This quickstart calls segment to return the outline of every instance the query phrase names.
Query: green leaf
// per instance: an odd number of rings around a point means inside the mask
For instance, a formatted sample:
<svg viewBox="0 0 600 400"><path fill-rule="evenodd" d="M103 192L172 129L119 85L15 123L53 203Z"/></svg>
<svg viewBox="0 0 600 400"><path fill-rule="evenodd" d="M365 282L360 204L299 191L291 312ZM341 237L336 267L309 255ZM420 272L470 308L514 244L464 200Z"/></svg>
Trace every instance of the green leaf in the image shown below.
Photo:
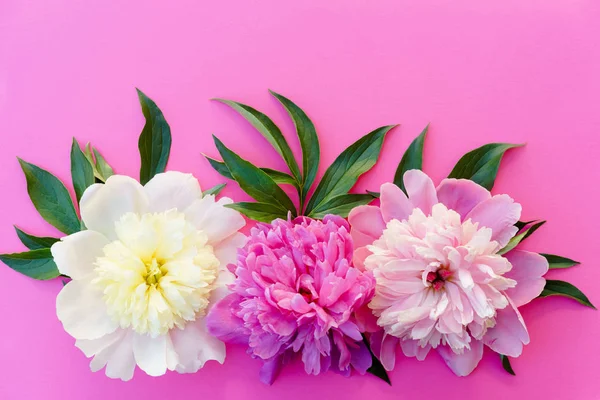
<svg viewBox="0 0 600 400"><path fill-rule="evenodd" d="M307 195L316 177L318 169L320 156L320 148L317 134L313 123L303 110L287 98L273 91L269 91L279 101L289 114L294 123L301 146L303 158L302 179L301 186L300 201L303 205ZM299 210L302 211L302 205Z"/></svg>
<svg viewBox="0 0 600 400"><path fill-rule="evenodd" d="M372 168L377 161L385 136L396 125L391 125L379 128L362 137L343 151L326 171L320 182L307 205L305 213L308 215L315 209L320 209L322 205L331 199L342 194L346 194L354 185L361 175Z"/></svg>
<svg viewBox="0 0 600 400"><path fill-rule="evenodd" d="M502 364L502 365L505 370L505 371L514 376L516 375L513 369L512 368L509 358L507 356L500 354L499 354Z"/></svg>
<svg viewBox="0 0 600 400"><path fill-rule="evenodd" d="M273 206L273 213L285 217L290 210L295 217L296 215L296 210L292 202L285 192L281 189L269 175L249 162L243 159L226 147L217 137L213 135L214 141L217 148L228 169L233 177L238 183L243 190L260 203L266 203Z"/></svg>
<svg viewBox="0 0 600 400"><path fill-rule="evenodd" d="M76 212L71 198L67 190L61 181L53 175L47 171L42 169L19 158L20 163L27 180L27 187L28 193L35 207L43 218L49 223L64 233L69 234L80 231L80 222Z"/></svg>
<svg viewBox="0 0 600 400"><path fill-rule="evenodd" d="M207 190L203 191L202 196L212 195L216 196L221 192L224 187L225 189L226 184L219 184Z"/></svg>
<svg viewBox="0 0 600 400"><path fill-rule="evenodd" d="M371 349L368 339L363 335L363 342L369 351L371 355L372 361L371 367L366 371L369 373L381 379L387 383L391 386L391 382L386 370L385 369L378 358L374 354Z"/></svg>
<svg viewBox="0 0 600 400"><path fill-rule="evenodd" d="M293 177L286 173L267 168L259 168L264 172L268 174L276 183L281 184L289 184L293 185L297 187L298 183L294 179ZM209 162L212 167L220 174L225 177L229 179L234 179L228 169L224 162L222 162L204 155L204 156Z"/></svg>
<svg viewBox="0 0 600 400"><path fill-rule="evenodd" d="M580 264L580 262L567 258L555 255L541 253L542 256L545 257L549 264L549 269L560 269L569 268Z"/></svg>
<svg viewBox="0 0 600 400"><path fill-rule="evenodd" d="M554 295L569 297L573 299L586 306L596 309L596 308L584 294L580 290L570 283L564 281L556 280L546 280L546 284L542 292L539 297L556 296Z"/></svg>
<svg viewBox="0 0 600 400"><path fill-rule="evenodd" d="M427 125L418 137L413 140L413 141L405 152L397 168L394 179L394 183L406 193L403 180L404 173L409 170L414 169L422 170L424 141L428 130L429 125Z"/></svg>
<svg viewBox="0 0 600 400"><path fill-rule="evenodd" d="M169 156L172 138L170 128L161 111L155 103L142 92L136 88L146 122L140 135L138 145L141 159L140 178L140 183L144 186L155 174L164 172Z"/></svg>
<svg viewBox="0 0 600 400"><path fill-rule="evenodd" d="M23 231L16 226L14 227L18 236L21 241L28 249L33 250L45 248L49 248L56 242L61 239L50 237L39 237L28 234Z"/></svg>
<svg viewBox="0 0 600 400"><path fill-rule="evenodd" d="M224 99L216 98L215 100L228 105L242 116L264 136L285 161L295 179L299 182L301 182L299 167L289 146L279 128L275 125L271 119L264 114L249 106L244 104Z"/></svg>
<svg viewBox="0 0 600 400"><path fill-rule="evenodd" d="M381 193L377 192L366 190L367 194L368 194L374 198L379 198Z"/></svg>
<svg viewBox="0 0 600 400"><path fill-rule="evenodd" d="M344 218L346 218L351 210L355 207L367 204L373 201L375 199L369 194L343 194L333 198L321 205L319 209L314 210L307 216L317 219L322 219L325 215L330 214L338 215Z"/></svg>
<svg viewBox="0 0 600 400"><path fill-rule="evenodd" d="M52 279L60 275L60 274L51 254L50 249L46 248L44 249L37 249L22 253L4 254L0 255L0 260L12 269L32 278L40 280L47 280Z"/></svg>
<svg viewBox="0 0 600 400"><path fill-rule="evenodd" d="M473 150L463 156L458 162L450 173L449 178L464 179L469 179L479 184L489 190L493 187L502 157L507 150L512 148L524 146L521 144L497 143L490 143Z"/></svg>
<svg viewBox="0 0 600 400"><path fill-rule="evenodd" d="M100 179L104 182L111 176L114 174L113 168L109 165L101 154L94 148L93 150L95 157L96 162L95 166L98 173Z"/></svg>
<svg viewBox="0 0 600 400"><path fill-rule="evenodd" d="M540 227L546 223L546 221L541 221L534 224L523 230L518 234L509 240L509 241L505 247L498 251L499 255L505 254L513 249L532 234Z"/></svg>
<svg viewBox="0 0 600 400"><path fill-rule="evenodd" d="M226 178L230 179L234 179L224 162L220 161L219 161L208 156L203 154L204 156L213 168L216 171L221 175Z"/></svg>
<svg viewBox="0 0 600 400"><path fill-rule="evenodd" d="M534 222L537 222L534 220L530 220L532 221L528 221L524 222L522 221L518 221L514 224L518 229L519 231L525 227L526 226Z"/></svg>
<svg viewBox="0 0 600 400"><path fill-rule="evenodd" d="M72 181L76 195L77 200L79 201L85 190L91 185L95 183L93 167L82 151L76 139L74 137L72 143L70 159L71 163L71 171Z"/></svg>
<svg viewBox="0 0 600 400"><path fill-rule="evenodd" d="M239 203L228 204L224 206L236 210L245 215L249 218L256 221L269 223L278 218L287 218L287 215L283 215L279 210L274 209L273 205L265 203L251 202L237 202Z"/></svg>

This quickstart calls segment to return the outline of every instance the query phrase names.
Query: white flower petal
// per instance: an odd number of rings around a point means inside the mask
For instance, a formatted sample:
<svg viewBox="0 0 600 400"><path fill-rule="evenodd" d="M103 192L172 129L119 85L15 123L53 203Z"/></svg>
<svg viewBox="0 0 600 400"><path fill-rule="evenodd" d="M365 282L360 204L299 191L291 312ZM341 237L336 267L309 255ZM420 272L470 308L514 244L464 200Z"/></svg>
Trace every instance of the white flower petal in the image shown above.
<svg viewBox="0 0 600 400"><path fill-rule="evenodd" d="M110 378L126 381L130 380L133 376L136 364L133 356L132 345L132 332L119 329L112 334L99 339L86 341L82 340L76 342L76 346L83 350L87 354L86 352L93 352L94 357L90 364L91 372L96 372L106 366L106 375Z"/></svg>
<svg viewBox="0 0 600 400"><path fill-rule="evenodd" d="M194 201L201 198L202 194L198 180L193 175L174 171L170 171L157 174L144 186L144 190L148 196L150 204L149 207L149 212L163 212L174 208L183 211Z"/></svg>
<svg viewBox="0 0 600 400"><path fill-rule="evenodd" d="M63 238L58 242L52 245L51 250L52 255L60 273L68 276L75 280L83 279L93 272L94 264L97 258L103 254L102 249L109 241L101 234L95 231L85 230L73 234Z"/></svg>
<svg viewBox="0 0 600 400"><path fill-rule="evenodd" d="M174 329L169 333L175 350L179 357L179 364L177 367L177 372L184 373L192 373L196 372L209 360L215 360L222 364L224 361L226 352L224 343L208 333L203 318L194 322L189 323L182 329Z"/></svg>
<svg viewBox="0 0 600 400"><path fill-rule="evenodd" d="M245 245L247 238L246 236L238 232L230 236L224 240L214 247L214 251L215 255L219 260L222 268L227 267L228 264L236 264L237 250Z"/></svg>
<svg viewBox="0 0 600 400"><path fill-rule="evenodd" d="M224 197L215 202L215 198L212 194L201 199L196 200L185 210L186 218L194 224L196 228L205 232L208 236L210 244L216 245L233 234L245 225L245 221L240 213L232 209L224 207L224 205L234 203L230 198Z"/></svg>
<svg viewBox="0 0 600 400"><path fill-rule="evenodd" d="M160 376L165 374L167 369L167 335L161 335L154 338L148 335L142 335L134 332L133 337L133 351L136 363L146 373L151 376Z"/></svg>

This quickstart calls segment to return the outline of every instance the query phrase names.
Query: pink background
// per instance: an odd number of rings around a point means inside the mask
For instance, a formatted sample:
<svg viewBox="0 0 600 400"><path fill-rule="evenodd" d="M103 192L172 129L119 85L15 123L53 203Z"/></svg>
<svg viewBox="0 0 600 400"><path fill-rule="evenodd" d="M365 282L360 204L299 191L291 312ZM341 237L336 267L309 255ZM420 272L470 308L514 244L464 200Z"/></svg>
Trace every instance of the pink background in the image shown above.
<svg viewBox="0 0 600 400"><path fill-rule="evenodd" d="M72 136L98 146L119 173L138 176L137 137L144 123L133 87L140 87L161 106L174 133L169 169L193 172L206 189L222 180L199 154L217 155L210 134L215 133L233 149L262 166L283 167L283 163L255 131L230 109L207 99L218 96L246 102L268 113L280 124L298 151L291 123L267 90L273 89L295 100L314 119L323 147L320 173L345 146L381 124L402 123L387 139L379 164L357 184L356 190L373 189L390 180L405 148L428 122L432 122L425 152L425 170L439 182L464 152L489 141L528 142L505 157L494 192L507 192L524 206L524 219L545 218L550 222L526 242L525 248L568 256L582 261L581 267L549 273L552 278L570 280L600 306L600 268L598 257L600 122L600 6L597 0L421 1L294 1L179 1L168 7L164 1L48 1L0 0L0 175L2 194L0 213L0 252L21 251L12 223L36 234L57 234L37 214L29 201L16 155L49 169L70 184L68 155ZM370 376L346 379L331 373L316 377L304 375L300 364L287 368L271 388L258 382L259 363L248 358L243 349L230 346L225 366L212 363L196 374L151 378L138 371L129 384L89 372L88 361L61 327L53 307L62 282L37 282L0 266L0 399L115 399L214 398L279 399L336 397L390 399L440 398L473 399L600 399L600 314L566 299L554 298L535 301L522 309L532 338L521 357L512 361L517 377L504 373L496 356L488 353L471 377L457 379L435 353L424 362L401 358L391 376L393 388ZM224 192L239 201L248 198L231 182Z"/></svg>

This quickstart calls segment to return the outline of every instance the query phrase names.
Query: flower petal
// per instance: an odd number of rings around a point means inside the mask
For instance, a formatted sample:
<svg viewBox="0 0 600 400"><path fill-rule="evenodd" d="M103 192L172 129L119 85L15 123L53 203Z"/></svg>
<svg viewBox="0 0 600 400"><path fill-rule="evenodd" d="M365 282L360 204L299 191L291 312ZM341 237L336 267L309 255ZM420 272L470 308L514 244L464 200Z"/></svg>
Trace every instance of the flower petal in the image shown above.
<svg viewBox="0 0 600 400"><path fill-rule="evenodd" d="M524 322L521 315L512 302L505 309L497 310L496 321L496 325L492 328L488 329L483 338L483 342L493 350L501 354L512 357L517 357L521 355L524 344L528 344L530 339Z"/></svg>
<svg viewBox="0 0 600 400"><path fill-rule="evenodd" d="M348 220L351 226L351 236L352 236L355 248L356 248L370 244L380 237L386 225L384 221L379 208L374 206L365 205L359 206L351 210L348 216Z"/></svg>
<svg viewBox="0 0 600 400"><path fill-rule="evenodd" d="M133 354L132 345L132 339L133 333L130 331L119 329L113 333L98 339L92 340L77 340L75 345L79 348L89 357L94 356L90 364L91 371L95 372L106 366L106 375L111 378L126 381L130 380L133 376L136 364Z"/></svg>
<svg viewBox="0 0 600 400"><path fill-rule="evenodd" d="M400 343L402 350L405 356L410 357L416 357L418 361L423 361L432 347L428 344L424 347L420 346L419 340L414 340L408 339L406 340L402 340Z"/></svg>
<svg viewBox="0 0 600 400"><path fill-rule="evenodd" d="M541 293L545 285L546 281L543 277L547 272L549 267L548 262L544 257L536 253L518 250L514 250L504 255L512 265L512 269L503 275L504 277L516 280L517 284L516 287L508 289L505 292L515 305L517 307L527 304Z"/></svg>
<svg viewBox="0 0 600 400"><path fill-rule="evenodd" d="M263 363L263 365L260 370L259 376L261 381L266 384L271 385L274 381L280 372L281 371L282 363L283 358L282 355L278 355Z"/></svg>
<svg viewBox="0 0 600 400"><path fill-rule="evenodd" d="M60 273L66 275L76 280L83 279L93 272L95 260L103 254L103 247L110 242L100 233L89 230L84 230L62 238L62 240L52 245L51 250L52 255Z"/></svg>
<svg viewBox="0 0 600 400"><path fill-rule="evenodd" d="M210 244L215 245L232 235L240 229L245 226L245 220L238 211L223 206L234 202L230 198L224 197L215 202L215 196L209 195L201 199L196 200L185 210L186 218L192 222L197 228L204 231L208 236Z"/></svg>
<svg viewBox="0 0 600 400"><path fill-rule="evenodd" d="M185 210L193 201L202 197L202 194L198 180L191 174L173 171L156 174L151 180L146 183L144 190L148 196L150 203L149 208L149 212L163 212L174 208L180 211Z"/></svg>
<svg viewBox="0 0 600 400"><path fill-rule="evenodd" d="M117 329L118 325L107 313L105 301L102 298L102 292L94 289L91 285L91 279L85 279L83 280L74 280L66 284L57 296L56 303L57 315L67 333L77 339L97 339L113 332Z"/></svg>
<svg viewBox="0 0 600 400"><path fill-rule="evenodd" d="M242 298L237 294L231 294L216 303L211 309L206 318L206 324L208 332L214 336L229 343L235 343L248 344L248 336L243 326L243 320L234 315L232 310L235 306L237 309Z"/></svg>
<svg viewBox="0 0 600 400"><path fill-rule="evenodd" d="M438 201L444 204L447 208L455 211L460 214L462 221L466 216L475 206L491 197L490 193L487 189L468 179L444 179L436 189Z"/></svg>
<svg viewBox="0 0 600 400"><path fill-rule="evenodd" d="M504 247L519 229L513 225L519 220L521 213L521 205L517 203L507 195L497 195L480 203L476 206L467 214L466 219L470 219L474 222L479 222L479 228L484 226L492 229L492 239L498 242L500 247Z"/></svg>
<svg viewBox="0 0 600 400"><path fill-rule="evenodd" d="M380 361L385 370L389 371L393 370L395 365L396 351L399 339L393 336L387 334L382 330L377 331L370 336L370 342L371 348L374 354Z"/></svg>
<svg viewBox="0 0 600 400"><path fill-rule="evenodd" d="M405 172L403 179L407 194L410 201L416 208L420 208L424 214L429 215L431 212L432 208L438 201L436 191L432 180L423 171L413 169Z"/></svg>
<svg viewBox="0 0 600 400"><path fill-rule="evenodd" d="M210 335L207 331L204 319L200 319L185 325L184 329L175 328L170 331L170 336L175 350L178 356L177 372L182 373L194 373L204 366L205 362L209 360L215 360L222 364L224 361L226 352L224 343L216 338Z"/></svg>
<svg viewBox="0 0 600 400"><path fill-rule="evenodd" d="M238 232L228 237L224 240L214 247L214 253L220 262L221 267L225 267L229 264L236 264L237 249L243 247L247 239L246 236Z"/></svg>
<svg viewBox="0 0 600 400"><path fill-rule="evenodd" d="M409 216L415 207L400 188L394 184L390 183L384 183L380 189L380 202L381 212L383 219L386 223L393 219L396 219L400 221L408 219Z"/></svg>
<svg viewBox="0 0 600 400"><path fill-rule="evenodd" d="M141 184L135 180L129 177L120 175L113 175L107 179L106 183L93 185L84 192L80 202L80 206L82 219L88 229L99 232L110 240L114 240L117 238L115 232L115 222L119 220L123 215L129 212L133 212L141 214L147 212L149 204L149 200Z"/></svg>
<svg viewBox="0 0 600 400"><path fill-rule="evenodd" d="M151 376L160 376L165 374L167 369L167 335L161 335L154 337L144 334L133 333L133 350L136 363L146 373Z"/></svg>
<svg viewBox="0 0 600 400"><path fill-rule="evenodd" d="M467 376L474 370L482 358L483 352L483 343L480 341L472 340L470 344L471 349L465 348L463 354L455 354L449 346L445 345L437 347L438 352L453 372L458 376Z"/></svg>

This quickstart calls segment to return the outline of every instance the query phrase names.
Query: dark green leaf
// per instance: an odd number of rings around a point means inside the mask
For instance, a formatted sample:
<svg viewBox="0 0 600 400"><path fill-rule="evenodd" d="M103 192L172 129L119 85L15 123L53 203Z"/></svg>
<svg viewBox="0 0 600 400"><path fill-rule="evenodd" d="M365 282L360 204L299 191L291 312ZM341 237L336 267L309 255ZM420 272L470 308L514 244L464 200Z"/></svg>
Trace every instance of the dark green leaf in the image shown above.
<svg viewBox="0 0 600 400"><path fill-rule="evenodd" d="M546 284L542 292L539 297L556 296L554 295L569 297L573 299L586 306L596 309L596 308L584 294L577 288L573 285L567 282L558 280L546 280Z"/></svg>
<svg viewBox="0 0 600 400"><path fill-rule="evenodd" d="M429 125L427 125L418 137L414 139L404 154L397 168L394 179L394 183L398 186L406 193L403 180L404 173L409 170L414 169L422 170L424 142Z"/></svg>
<svg viewBox="0 0 600 400"><path fill-rule="evenodd" d="M380 193L379 192L375 192L367 190L367 194L368 194L374 198L378 198L380 197Z"/></svg>
<svg viewBox="0 0 600 400"><path fill-rule="evenodd" d="M272 205L274 209L278 209L277 214L285 217L290 210L295 217L296 211L292 202L285 192L281 189L269 175L249 162L243 159L226 147L217 137L213 135L215 144L230 173L244 191L259 202Z"/></svg>
<svg viewBox="0 0 600 400"><path fill-rule="evenodd" d="M346 194L354 185L360 176L373 167L377 160L386 134L390 130L396 126L394 125L379 128L364 136L343 151L326 171L320 182L307 205L305 213L309 215L313 209L320 209L322 205L331 199L342 194Z"/></svg>
<svg viewBox="0 0 600 400"><path fill-rule="evenodd" d="M170 128L161 111L155 103L142 92L136 88L146 122L140 135L138 145L141 159L140 178L140 183L144 186L155 174L164 172L166 167L169 156L172 138Z"/></svg>
<svg viewBox="0 0 600 400"><path fill-rule="evenodd" d="M213 168L214 169L221 175L226 178L230 179L234 179L224 162L211 158L205 155L204 156L208 161Z"/></svg>
<svg viewBox="0 0 600 400"><path fill-rule="evenodd" d="M522 146L521 144L495 143L490 143L473 150L463 156L458 162L450 174L448 178L465 179L469 179L479 184L489 190L491 190L494 184L502 156L509 149Z"/></svg>
<svg viewBox="0 0 600 400"><path fill-rule="evenodd" d="M216 100L229 106L241 115L257 129L271 144L274 148L282 157L288 166L292 174L297 181L301 182L299 167L289 146L279 128L275 125L271 119L264 114L249 106L244 104L228 100L216 98Z"/></svg>
<svg viewBox="0 0 600 400"><path fill-rule="evenodd" d="M259 168L263 171L269 175L276 183L281 184L290 184L298 187L298 184L293 177L288 174L275 170L267 168ZM229 179L233 179L225 163L209 157L204 155L214 169L220 174L225 177Z"/></svg>
<svg viewBox="0 0 600 400"><path fill-rule="evenodd" d="M534 222L537 222L534 220L530 220L532 221L528 221L524 222L522 221L518 221L514 224L519 230L519 231L525 227L526 226Z"/></svg>
<svg viewBox="0 0 600 400"><path fill-rule="evenodd" d="M512 238L510 240L505 247L500 250L496 253L501 255L506 253L513 249L537 230L537 229L547 222L545 221L540 221L528 227L523 230L518 234Z"/></svg>
<svg viewBox="0 0 600 400"><path fill-rule="evenodd" d="M338 215L344 218L346 218L351 210L355 207L373 202L373 197L369 194L344 194L335 197L324 203L319 208L312 211L308 216L317 219L322 219L325 215L330 214Z"/></svg>
<svg viewBox="0 0 600 400"><path fill-rule="evenodd" d="M367 372L381 379L387 383L391 386L391 381L385 369L378 358L374 354L371 349L368 339L363 335L363 342L369 351L371 355L372 359L372 363Z"/></svg>
<svg viewBox="0 0 600 400"><path fill-rule="evenodd" d="M53 260L50 249L46 248L47 249L39 249L21 253L6 254L0 255L0 261L1 261L14 270L32 278L42 280L48 280L56 277L60 275L57 267Z"/></svg>
<svg viewBox="0 0 600 400"><path fill-rule="evenodd" d="M500 354L499 354L503 367L505 370L505 371L514 376L516 375L513 369L512 368L509 358L507 356Z"/></svg>
<svg viewBox="0 0 600 400"><path fill-rule="evenodd" d="M317 134L313 123L302 109L285 97L273 91L269 92L276 97L287 111L294 123L301 146L303 158L303 171L300 198L301 204L304 204L308 192L315 179L318 170L320 155L320 148ZM299 210L302 211L302 205Z"/></svg>
<svg viewBox="0 0 600 400"><path fill-rule="evenodd" d="M227 184L219 184L207 190L203 191L202 196L212 195L217 196L222 190L226 185Z"/></svg>
<svg viewBox="0 0 600 400"><path fill-rule="evenodd" d="M541 253L539 254L546 258L549 264L549 269L560 269L569 268L581 264L577 261L556 255Z"/></svg>
<svg viewBox="0 0 600 400"><path fill-rule="evenodd" d="M71 164L71 172L72 180L77 200L79 201L85 190L91 185L95 183L93 167L82 151L78 143L74 137L73 139L70 158Z"/></svg>
<svg viewBox="0 0 600 400"><path fill-rule="evenodd" d="M68 234L74 233L80 231L80 222L76 212L71 198L67 190L61 181L49 172L40 168L21 159L19 159L21 166L26 177L28 193L35 207L43 218L62 232Z"/></svg>
<svg viewBox="0 0 600 400"><path fill-rule="evenodd" d="M60 240L58 238L46 237L39 237L28 234L23 231L16 226L14 227L18 236L21 241L28 249L33 250L45 248L49 248L56 242Z"/></svg>
<svg viewBox="0 0 600 400"><path fill-rule="evenodd" d="M238 203L228 204L224 206L236 210L245 215L249 218L256 221L269 223L278 218L286 219L288 215L283 215L279 209L274 208L274 206L270 204L263 203L249 202L240 202Z"/></svg>

